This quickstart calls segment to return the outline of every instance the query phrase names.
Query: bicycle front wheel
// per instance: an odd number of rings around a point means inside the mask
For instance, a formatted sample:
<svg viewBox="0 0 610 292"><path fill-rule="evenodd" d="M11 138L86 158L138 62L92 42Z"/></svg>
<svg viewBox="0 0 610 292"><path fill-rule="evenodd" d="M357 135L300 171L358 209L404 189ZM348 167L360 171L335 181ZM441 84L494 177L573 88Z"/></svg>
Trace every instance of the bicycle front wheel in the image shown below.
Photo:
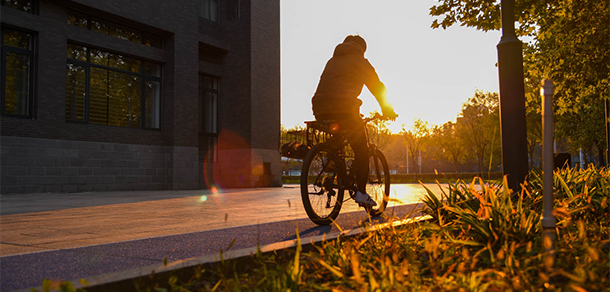
<svg viewBox="0 0 610 292"><path fill-rule="evenodd" d="M303 167L301 175L301 194L304 207L309 218L315 223L319 225L328 225L337 218L343 202L344 192L344 188L342 185L344 176L344 165L340 157L332 152L329 148L324 145L318 145L309 151L303 162Z"/></svg>
<svg viewBox="0 0 610 292"><path fill-rule="evenodd" d="M371 208L367 207L366 209L370 216L375 217L380 216L385 210L389 201L390 187L390 176L388 164L386 159L382 152L378 150L374 150L369 157L369 174L366 189L367 193L377 204L377 206Z"/></svg>

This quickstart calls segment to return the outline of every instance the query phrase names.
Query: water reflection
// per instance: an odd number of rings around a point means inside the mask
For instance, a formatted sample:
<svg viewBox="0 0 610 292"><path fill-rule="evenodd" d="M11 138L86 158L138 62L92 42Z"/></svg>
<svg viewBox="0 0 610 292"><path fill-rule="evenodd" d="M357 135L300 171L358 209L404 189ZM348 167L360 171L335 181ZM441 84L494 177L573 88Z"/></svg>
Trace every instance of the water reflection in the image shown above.
<svg viewBox="0 0 610 292"><path fill-rule="evenodd" d="M390 199L396 199L395 205L402 205L416 203L420 203L422 198L428 193L421 184L393 184L391 187L391 192ZM430 190L436 195L440 198L441 190L438 185L433 183L423 185ZM449 189L447 184L441 184L441 187L445 190ZM390 206L393 204L390 202Z"/></svg>

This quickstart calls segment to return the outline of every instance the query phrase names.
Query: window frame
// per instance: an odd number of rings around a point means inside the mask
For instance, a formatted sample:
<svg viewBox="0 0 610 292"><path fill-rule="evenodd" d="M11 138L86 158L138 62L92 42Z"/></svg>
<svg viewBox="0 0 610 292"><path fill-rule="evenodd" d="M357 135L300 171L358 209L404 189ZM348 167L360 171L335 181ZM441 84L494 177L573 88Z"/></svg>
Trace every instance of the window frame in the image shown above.
<svg viewBox="0 0 610 292"><path fill-rule="evenodd" d="M241 0L229 0L228 5L228 11L229 19L232 20L240 19L241 17Z"/></svg>
<svg viewBox="0 0 610 292"><path fill-rule="evenodd" d="M203 96L198 97L205 99L205 93L212 93L214 97L213 103L215 106L214 118L212 131L205 131L204 122L208 119L203 119L203 121L200 121L201 127L199 133L205 135L218 135L218 104L220 88L220 77L204 74L199 74L200 78L200 85L202 90ZM205 87L205 78L211 78L214 82L216 84L216 88L209 88ZM204 101L203 101L205 106L205 100Z"/></svg>
<svg viewBox="0 0 610 292"><path fill-rule="evenodd" d="M210 21L216 23L220 23L220 9L221 1L219 0L199 0L199 17ZM202 15L204 5L208 5L207 10L208 11L210 15L206 16ZM216 5L215 9L212 9L213 7L212 3L214 2ZM213 19L212 15L214 15L216 19Z"/></svg>
<svg viewBox="0 0 610 292"><path fill-rule="evenodd" d="M213 143L212 161L209 161L207 153L209 150L209 143L206 147L206 154L203 158L203 163L213 163L218 162L218 152L217 145L219 133L219 116L218 112L220 99L221 78L217 76L201 73L200 72L198 81L199 89L201 94L198 98L198 102L205 106L206 93L211 93L215 96L213 102L215 108L213 126L212 131L206 131L206 123L207 119L205 115L207 111L203 110L200 104L198 111L199 111L198 116L199 120L198 127L199 144L202 140L207 142L211 139ZM209 88L205 86L205 78L211 78L216 85L216 88ZM201 145L198 146L201 150Z"/></svg>
<svg viewBox="0 0 610 292"><path fill-rule="evenodd" d="M124 24L114 21L106 19L102 17L95 16L91 14L80 10L74 9L68 9L67 15L68 19L67 23L72 26L80 27L98 33L111 36L119 39L132 42L159 49L163 49L164 43L163 37L162 35L128 25ZM92 24L94 21L104 25L111 26L121 27L127 30L131 33L137 33L141 37L141 41L136 41L129 39L127 39L108 33L101 32L93 29ZM80 26L76 24L70 22L70 18L71 14L86 21L85 27ZM145 39L148 37L151 41L150 45L146 44ZM151 42L154 38L158 42Z"/></svg>
<svg viewBox="0 0 610 292"><path fill-rule="evenodd" d="M9 7L7 8L12 9L20 11L27 13L38 15L38 0L30 0L31 7L30 11L28 11L11 7L12 6L6 6L5 1L6 0L0 0L0 6L5 7Z"/></svg>
<svg viewBox="0 0 610 292"><path fill-rule="evenodd" d="M71 59L66 56L66 65L71 64L85 68L85 83L84 88L85 94L83 120L70 119L66 118L66 122L76 123L102 125L125 128L155 130L161 130L163 122L163 112L162 108L163 100L163 84L162 80L163 72L163 67L161 63L152 62L141 58L126 54L96 47L76 42L68 41L68 43L86 48L86 61ZM139 84L140 92L140 116L139 127L128 127L110 124L90 123L90 110L91 68L95 68L139 77L141 79ZM139 74L134 72L112 67L96 64L91 61L91 50L96 50L119 55L136 59L141 61ZM159 82L159 105L158 128L151 127L146 122L146 85L147 81ZM158 65L161 68L158 77L145 74L144 66L146 62ZM64 109L68 106L64 104ZM69 89L66 86L66 91Z"/></svg>
<svg viewBox="0 0 610 292"><path fill-rule="evenodd" d="M35 103L37 78L36 80L37 73L38 33L34 31L13 26L2 24L0 27L0 34L2 39L0 41L0 60L2 65L0 69L2 78L0 86L0 114L3 116L25 118L35 118ZM27 114L14 114L5 112L6 84L6 62L7 52L28 56L30 60L29 80L28 91L28 98ZM4 33L6 29L27 33L31 35L31 39L30 50L8 46L4 44Z"/></svg>

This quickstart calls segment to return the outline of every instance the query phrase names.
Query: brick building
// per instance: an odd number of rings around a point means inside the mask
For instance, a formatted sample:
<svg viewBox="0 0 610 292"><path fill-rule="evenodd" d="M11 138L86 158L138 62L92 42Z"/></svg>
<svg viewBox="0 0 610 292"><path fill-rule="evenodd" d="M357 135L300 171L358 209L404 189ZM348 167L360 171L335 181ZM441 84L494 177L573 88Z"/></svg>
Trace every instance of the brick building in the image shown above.
<svg viewBox="0 0 610 292"><path fill-rule="evenodd" d="M280 127L280 0L131 0L2 0L1 15L2 32L1 171L1 193L70 192L93 191L188 189L219 187L248 187L281 185L281 170L278 146Z"/></svg>

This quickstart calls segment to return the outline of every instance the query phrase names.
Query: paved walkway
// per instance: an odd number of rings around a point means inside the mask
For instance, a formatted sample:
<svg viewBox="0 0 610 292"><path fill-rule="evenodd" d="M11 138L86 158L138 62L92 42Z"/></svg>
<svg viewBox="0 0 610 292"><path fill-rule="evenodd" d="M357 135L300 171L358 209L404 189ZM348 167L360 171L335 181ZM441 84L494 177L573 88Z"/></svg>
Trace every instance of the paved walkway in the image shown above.
<svg viewBox="0 0 610 292"><path fill-rule="evenodd" d="M151 191L60 194L40 194L0 195L0 257L19 254L70 248L164 236L297 219L307 218L302 205L298 185L286 185L280 188L235 189L227 190ZM425 194L425 190L418 184L392 185L392 200L389 206L416 203ZM343 207L342 213L359 210L357 205L350 202ZM429 188L438 191L438 186L431 184Z"/></svg>

